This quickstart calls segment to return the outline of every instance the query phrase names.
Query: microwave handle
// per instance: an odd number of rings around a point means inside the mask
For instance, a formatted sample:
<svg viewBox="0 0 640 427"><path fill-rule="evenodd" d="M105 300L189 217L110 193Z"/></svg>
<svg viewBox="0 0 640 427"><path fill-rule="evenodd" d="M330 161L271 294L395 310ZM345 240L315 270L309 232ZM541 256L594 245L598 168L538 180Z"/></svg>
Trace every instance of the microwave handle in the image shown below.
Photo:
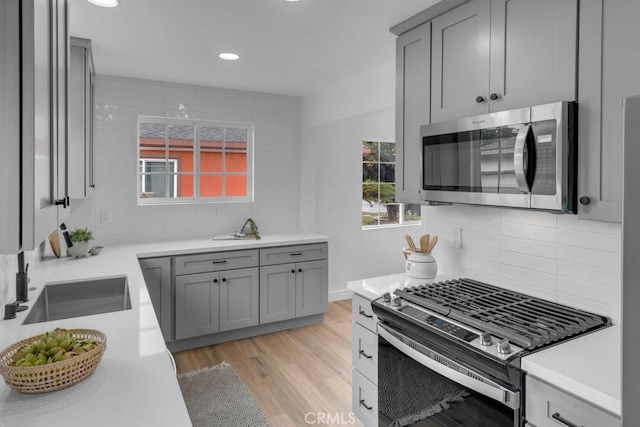
<svg viewBox="0 0 640 427"><path fill-rule="evenodd" d="M514 150L514 169L517 185L522 192L529 193L531 189L527 179L526 163L528 163L526 158L527 154L527 141L529 134L531 131L531 125L527 124L520 128L517 135Z"/></svg>

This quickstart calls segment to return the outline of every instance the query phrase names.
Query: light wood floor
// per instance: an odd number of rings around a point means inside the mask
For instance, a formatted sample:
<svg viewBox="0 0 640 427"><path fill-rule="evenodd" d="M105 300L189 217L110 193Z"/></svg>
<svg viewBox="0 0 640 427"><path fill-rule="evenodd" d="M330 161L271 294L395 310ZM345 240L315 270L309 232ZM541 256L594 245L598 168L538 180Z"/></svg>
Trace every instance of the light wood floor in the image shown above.
<svg viewBox="0 0 640 427"><path fill-rule="evenodd" d="M176 353L174 355L179 373L216 365L224 361L230 364L238 375L251 391L272 427L287 426L295 427L308 425L331 426L363 426L351 412L352 345L351 300L331 302L324 323ZM326 423L327 419L335 422Z"/></svg>

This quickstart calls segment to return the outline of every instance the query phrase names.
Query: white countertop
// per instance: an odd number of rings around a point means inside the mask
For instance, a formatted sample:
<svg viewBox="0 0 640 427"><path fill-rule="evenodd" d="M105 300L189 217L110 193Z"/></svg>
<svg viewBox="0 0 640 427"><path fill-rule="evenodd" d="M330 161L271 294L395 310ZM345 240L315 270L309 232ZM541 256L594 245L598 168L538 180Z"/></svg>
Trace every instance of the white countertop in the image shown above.
<svg viewBox="0 0 640 427"><path fill-rule="evenodd" d="M100 364L92 375L80 383L65 389L48 393L29 395L16 392L0 380L0 427L19 426L23 427L48 425L81 426L122 426L126 425L147 426L192 426L190 421L138 262L138 257L166 256L174 254L325 242L329 239L325 236L310 234L265 236L260 240L242 240L234 241L209 239L152 243L104 248L100 255L78 259L63 257L59 259L53 258L37 262L34 268L29 269L31 281L29 286L38 288L29 293L30 303L35 301L46 283L60 281L119 275L126 275L131 296L132 310L26 325L21 325L29 311L19 313L16 319L0 321L0 350L14 343L59 327L70 329L86 328L99 330L107 335L107 347Z"/></svg>
<svg viewBox="0 0 640 427"><path fill-rule="evenodd" d="M621 331L619 324L609 327L524 357L522 361L522 368L530 375L543 380L561 389L581 398L618 416L621 415Z"/></svg>
<svg viewBox="0 0 640 427"><path fill-rule="evenodd" d="M522 368L530 375L534 376L619 416L621 412L621 343L620 339L621 329L619 325L615 325L526 356L522 360ZM395 274L351 281L347 285L348 289L370 300L376 299L386 292L392 292L396 289L413 285L405 274ZM438 275L434 281L451 279Z"/></svg>

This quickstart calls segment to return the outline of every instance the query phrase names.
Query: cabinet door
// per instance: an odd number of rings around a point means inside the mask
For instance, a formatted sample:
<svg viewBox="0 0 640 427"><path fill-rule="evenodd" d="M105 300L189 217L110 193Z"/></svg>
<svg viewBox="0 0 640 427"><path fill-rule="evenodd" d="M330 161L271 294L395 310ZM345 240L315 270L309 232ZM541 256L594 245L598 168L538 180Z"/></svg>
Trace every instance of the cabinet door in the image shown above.
<svg viewBox="0 0 640 427"><path fill-rule="evenodd" d="M54 34L51 38L56 41L53 51L55 67L53 75L54 101L53 121L56 132L53 138L55 147L54 165L54 192L53 197L56 208L56 225L47 235L56 229L58 225L68 219L71 213L69 205L68 154L68 111L69 53L70 49L69 42L69 12L67 0L54 0L55 14L52 19Z"/></svg>
<svg viewBox="0 0 640 427"><path fill-rule="evenodd" d="M579 188L578 195L580 203L578 214L580 219L622 222L623 116L623 98L640 94L640 53L633 45L633 41L638 39L638 27L634 20L638 16L639 2L629 0L612 3L601 0L582 0L580 6L579 83L578 87L579 115Z"/></svg>
<svg viewBox="0 0 640 427"><path fill-rule="evenodd" d="M91 195L93 163L93 127L93 65L91 45L91 40L72 37L70 50L69 87L69 122L68 155L70 165L69 174L69 194L72 199L83 199Z"/></svg>
<svg viewBox="0 0 640 427"><path fill-rule="evenodd" d="M224 271L220 272L220 331L225 331L257 325L259 321L259 281L258 267L254 268Z"/></svg>
<svg viewBox="0 0 640 427"><path fill-rule="evenodd" d="M260 267L260 324L295 318L296 314L296 276L295 263Z"/></svg>
<svg viewBox="0 0 640 427"><path fill-rule="evenodd" d="M487 2L476 0L471 0L433 19L432 24L432 69L431 84L432 88L431 109L431 122L436 122L481 114L488 112L490 44L490 8Z"/></svg>
<svg viewBox="0 0 640 427"><path fill-rule="evenodd" d="M430 95L430 81L431 23L425 23L399 36L396 42L396 192L395 200L399 202L421 204L420 196L421 182L421 153L420 126L429 123Z"/></svg>
<svg viewBox="0 0 640 427"><path fill-rule="evenodd" d="M32 2L22 2L22 36L21 45L22 67L22 86L21 90L22 108L22 183L23 190L22 205L22 250L32 250L53 231L57 228L57 208L54 201L56 189L55 177L57 172L56 149L54 138L57 134L57 128L54 128L53 111L57 107L52 96L58 85L52 80L52 70L56 70L55 33L55 2L44 0L36 0Z"/></svg>
<svg viewBox="0 0 640 427"><path fill-rule="evenodd" d="M20 187L17 183L20 179L20 110L15 106L20 104L20 25L19 17L20 10L18 0L0 2L0 26L2 34L0 38L0 198L3 202L0 206L0 254L11 254L19 252L20 236Z"/></svg>
<svg viewBox="0 0 640 427"><path fill-rule="evenodd" d="M491 37L490 94L489 107L491 112L561 101L576 101L577 53L577 29L578 9L577 0L542 0L533 2L529 0L491 0ZM493 93L498 99L491 100Z"/></svg>
<svg viewBox="0 0 640 427"><path fill-rule="evenodd" d="M171 284L171 257L161 258L140 259L139 261L152 304L166 342L172 341L172 324L173 314Z"/></svg>
<svg viewBox="0 0 640 427"><path fill-rule="evenodd" d="M296 264L296 292L296 317L306 316L316 314L323 313L328 310L328 260L320 260L301 263Z"/></svg>
<svg viewBox="0 0 640 427"><path fill-rule="evenodd" d="M176 276L175 283L175 339L187 338L219 332L219 273L200 273L180 276Z"/></svg>

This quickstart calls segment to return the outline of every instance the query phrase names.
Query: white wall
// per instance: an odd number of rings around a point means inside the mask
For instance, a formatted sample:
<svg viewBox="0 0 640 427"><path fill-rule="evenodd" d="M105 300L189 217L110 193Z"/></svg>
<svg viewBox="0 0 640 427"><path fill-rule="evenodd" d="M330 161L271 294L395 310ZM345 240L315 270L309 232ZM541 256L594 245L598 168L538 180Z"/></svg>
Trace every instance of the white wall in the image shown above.
<svg viewBox="0 0 640 427"><path fill-rule="evenodd" d="M239 230L247 217L254 218L262 234L299 231L301 119L301 98L241 91L113 77L100 76L96 79L95 102L95 188L93 197L79 205L72 206L72 216L67 222L67 228L88 227L94 231L97 243L110 245L149 241L191 238L206 238ZM137 115L249 122L255 123L255 201L250 203L204 204L184 204L172 206L136 206L137 170ZM100 223L100 210L111 210L111 223ZM218 209L219 216L214 218L214 208Z"/></svg>
<svg viewBox="0 0 640 427"><path fill-rule="evenodd" d="M303 229L329 235L331 239L329 249L329 282L330 300L350 296L345 290L348 281L368 277L390 274L403 271L404 261L401 249L406 246L404 236L407 232L417 237L422 233L419 226L373 230L361 230L362 140L395 141L395 63L391 62L356 77L334 82L322 90L304 98L303 104L302 203L301 215Z"/></svg>

